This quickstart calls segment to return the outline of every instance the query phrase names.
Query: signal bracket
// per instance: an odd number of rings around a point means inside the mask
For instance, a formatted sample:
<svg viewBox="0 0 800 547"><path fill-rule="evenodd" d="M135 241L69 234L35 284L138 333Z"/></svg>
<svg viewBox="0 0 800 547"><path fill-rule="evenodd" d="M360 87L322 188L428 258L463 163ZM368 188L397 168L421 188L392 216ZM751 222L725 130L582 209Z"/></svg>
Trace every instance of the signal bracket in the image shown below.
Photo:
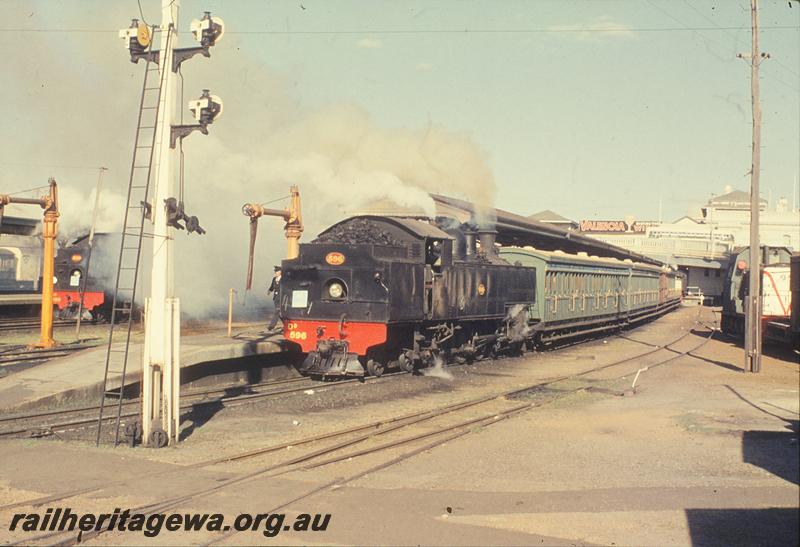
<svg viewBox="0 0 800 547"><path fill-rule="evenodd" d="M182 62L189 59L198 54L202 54L205 57L210 58L209 46L195 46L197 47L181 48L177 48L173 50L172 72L177 73Z"/></svg>
<svg viewBox="0 0 800 547"><path fill-rule="evenodd" d="M197 130L206 135L208 135L208 131L207 124L190 124L186 125L171 125L170 148L174 149L176 146L177 139L182 139Z"/></svg>

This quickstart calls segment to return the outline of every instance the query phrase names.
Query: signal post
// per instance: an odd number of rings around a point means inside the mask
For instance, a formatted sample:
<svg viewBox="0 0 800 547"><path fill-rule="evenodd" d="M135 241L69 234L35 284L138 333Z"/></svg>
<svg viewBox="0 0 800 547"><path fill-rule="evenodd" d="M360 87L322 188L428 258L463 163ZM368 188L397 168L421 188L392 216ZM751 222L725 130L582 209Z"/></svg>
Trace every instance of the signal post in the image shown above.
<svg viewBox="0 0 800 547"><path fill-rule="evenodd" d="M161 84L153 157L153 184L149 206L152 224L152 259L149 296L145 301L142 397L142 438L145 446L160 447L178 442L180 429L180 302L175 295L173 245L175 228L203 234L196 217L189 216L184 212L183 196L175 194L176 145L195 130L207 135L207 128L222 111L222 101L205 90L200 98L189 102L189 107L199 124L175 125L176 77L180 64L198 54L210 58L209 50L223 34L224 22L207 11L201 19L192 21L191 30L200 46L176 49L178 37L177 29L180 0L162 0L162 20L160 30L160 51L149 50L150 31L135 21L130 29L123 29L120 33L131 53L131 62L144 58L157 62Z"/></svg>

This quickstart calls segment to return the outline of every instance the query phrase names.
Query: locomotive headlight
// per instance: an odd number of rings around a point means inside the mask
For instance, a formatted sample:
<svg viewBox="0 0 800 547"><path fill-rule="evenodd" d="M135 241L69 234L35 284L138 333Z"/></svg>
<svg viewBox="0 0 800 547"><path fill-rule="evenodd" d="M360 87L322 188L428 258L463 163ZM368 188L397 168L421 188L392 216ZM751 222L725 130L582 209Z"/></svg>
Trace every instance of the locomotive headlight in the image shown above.
<svg viewBox="0 0 800 547"><path fill-rule="evenodd" d="M81 261L82 257L82 255L78 253L74 253L76 254L72 254L70 258L73 263L77 263Z"/></svg>
<svg viewBox="0 0 800 547"><path fill-rule="evenodd" d="M329 285L328 290L329 296L335 299L339 299L343 297L345 293L345 290L342 284L338 282L334 282Z"/></svg>

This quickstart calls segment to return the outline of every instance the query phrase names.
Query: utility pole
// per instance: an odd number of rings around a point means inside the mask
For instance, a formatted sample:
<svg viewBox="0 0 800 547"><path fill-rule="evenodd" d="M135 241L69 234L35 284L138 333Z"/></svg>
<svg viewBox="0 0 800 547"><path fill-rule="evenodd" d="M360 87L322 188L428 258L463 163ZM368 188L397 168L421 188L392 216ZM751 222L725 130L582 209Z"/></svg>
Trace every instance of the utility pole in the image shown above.
<svg viewBox="0 0 800 547"><path fill-rule="evenodd" d="M96 190L95 202L92 217L92 221L88 238L88 255L86 261L86 267L80 281L79 302L76 324L76 341L80 341L80 331L86 285L88 281L91 262L92 251L98 213L99 213L100 196L102 187L102 181L104 173L108 170L106 167L100 167Z"/></svg>
<svg viewBox="0 0 800 547"><path fill-rule="evenodd" d="M756 373L761 370L761 317L762 313L761 284L761 258L759 234L760 200L759 182L760 176L761 118L759 87L759 68L761 60L769 57L759 51L758 0L751 0L752 40L752 48L749 58L751 69L752 129L752 155L751 178L749 255L748 295L745 301L745 371ZM744 54L739 54L739 58L746 58Z"/></svg>

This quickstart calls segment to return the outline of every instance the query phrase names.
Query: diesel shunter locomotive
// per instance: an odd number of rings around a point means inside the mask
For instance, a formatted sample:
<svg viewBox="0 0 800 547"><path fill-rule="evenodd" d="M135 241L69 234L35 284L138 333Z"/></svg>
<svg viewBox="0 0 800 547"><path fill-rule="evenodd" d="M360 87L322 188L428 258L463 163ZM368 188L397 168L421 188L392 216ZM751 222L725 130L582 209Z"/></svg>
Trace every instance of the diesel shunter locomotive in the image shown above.
<svg viewBox="0 0 800 547"><path fill-rule="evenodd" d="M380 375L387 367L410 371L452 360L463 361L506 353L517 353L528 347L585 332L596 332L615 328L658 315L673 308L681 299L680 279L666 269L621 260L543 252L533 249L497 248L495 230L472 223L458 224L449 219L438 219L436 223L404 218L363 215L346 219L325 230L311 243L301 244L298 258L283 261L279 304L285 338L308 354L301 370L314 377Z"/></svg>

